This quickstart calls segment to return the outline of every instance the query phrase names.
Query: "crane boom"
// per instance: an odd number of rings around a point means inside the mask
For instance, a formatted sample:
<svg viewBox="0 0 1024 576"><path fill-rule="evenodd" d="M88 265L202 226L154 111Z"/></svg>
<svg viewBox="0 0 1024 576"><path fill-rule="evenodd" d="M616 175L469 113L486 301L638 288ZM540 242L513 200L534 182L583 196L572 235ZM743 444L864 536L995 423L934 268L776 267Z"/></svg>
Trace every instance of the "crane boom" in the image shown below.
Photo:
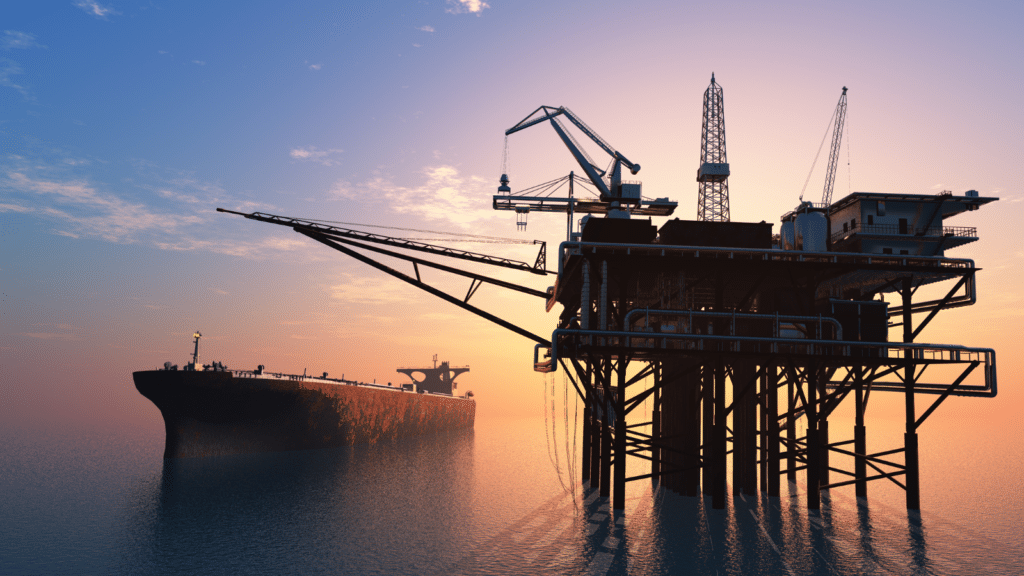
<svg viewBox="0 0 1024 576"><path fill-rule="evenodd" d="M829 159L824 187L822 203L827 207L831 205L833 189L842 137L845 116L847 105L847 87L844 86L835 113L835 124Z"/></svg>
<svg viewBox="0 0 1024 576"><path fill-rule="evenodd" d="M603 199L619 198L620 192L621 176L621 167L625 166L633 174L639 173L640 165L632 162L616 150L566 107L540 106L528 116L505 132L506 136L548 120L552 126L592 182L598 189ZM557 117L563 115L613 159L614 164L610 178L610 186L603 181L604 171L596 166L586 153L575 142L571 135L558 122Z"/></svg>
<svg viewBox="0 0 1024 576"><path fill-rule="evenodd" d="M289 227L300 233L310 232L328 238L337 237L375 243L442 256L460 259L544 275L555 273L544 268L544 258L539 257L534 265L512 259L467 251L405 239L385 236L352 229L342 228L311 220L281 216L259 212L245 213L217 207L217 211L242 216L248 219ZM542 253L546 251L546 243L541 243Z"/></svg>

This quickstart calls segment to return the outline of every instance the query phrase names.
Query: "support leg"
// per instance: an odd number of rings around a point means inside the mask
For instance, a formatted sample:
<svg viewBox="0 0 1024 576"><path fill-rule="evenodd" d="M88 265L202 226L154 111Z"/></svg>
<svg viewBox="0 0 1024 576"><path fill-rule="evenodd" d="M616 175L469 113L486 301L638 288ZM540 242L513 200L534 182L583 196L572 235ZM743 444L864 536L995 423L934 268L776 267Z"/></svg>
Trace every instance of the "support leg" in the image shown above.
<svg viewBox="0 0 1024 576"><path fill-rule="evenodd" d="M602 497L610 497L612 480L611 471L611 464L613 455L612 432L610 421L610 413L613 405L611 397L606 393L603 400L605 412L605 420L602 424L602 438L601 445L602 449L601 468L601 489L600 493ZM605 382L610 382L611 374L611 363L610 358L605 358L603 369Z"/></svg>
<svg viewBox="0 0 1024 576"><path fill-rule="evenodd" d="M767 447L768 454L767 487L768 496L780 496L780 488L781 461L780 454L780 428L778 418L778 371L776 366L770 364L765 374L767 378L766 414L768 434Z"/></svg>
<svg viewBox="0 0 1024 576"><path fill-rule="evenodd" d="M714 422L712 456L713 465L712 508L717 509L725 509L727 475L727 462L726 458L727 446L727 437L725 403L725 366L721 359L715 362L714 377Z"/></svg>
<svg viewBox="0 0 1024 576"><path fill-rule="evenodd" d="M588 482L591 478L591 449L592 437L591 430L593 419L593 411L591 405L594 399L589 392L585 392L584 412L582 429L583 429L582 439L583 443L582 451L581 482ZM590 367L588 362L587 368L587 372L584 376L587 385L583 388L589 389L591 380Z"/></svg>
<svg viewBox="0 0 1024 576"><path fill-rule="evenodd" d="M617 510L624 510L625 504L626 452L626 416L625 412L626 380L626 369L628 365L628 359L624 355L619 357L618 366L618 383L616 393L614 397L616 418L614 426L615 430L614 435L615 460L614 464L613 507Z"/></svg>
<svg viewBox="0 0 1024 576"><path fill-rule="evenodd" d="M661 441L662 434L661 415L661 409L662 395L661 391L663 370L663 363L657 362L655 367L654 378L654 383L655 389L653 395L652 426L652 462L651 467L652 481L659 480L660 475L662 468L662 451L656 444Z"/></svg>
<svg viewBox="0 0 1024 576"><path fill-rule="evenodd" d="M906 419L905 446L906 484L906 501L908 510L920 510L920 488L918 446L918 436L916 430L915 386L914 377L915 365L911 363L906 366L904 379L906 387L905 397ZM913 278L903 278L902 293L904 342L913 342L911 303ZM907 354L909 358L911 353L908 349Z"/></svg>
<svg viewBox="0 0 1024 576"><path fill-rule="evenodd" d="M786 430L787 440L787 478L789 482L796 482L797 478L796 470L797 464L796 456L797 444L795 419L792 415L796 409L796 400L795 387L797 384L794 380L792 375L787 375L788 412L791 416L787 420Z"/></svg>
<svg viewBox="0 0 1024 576"><path fill-rule="evenodd" d="M811 365L807 371L807 396L808 404L806 412L807 418L807 436L806 453L807 465L806 469L807 499L807 510L820 510L820 444L818 430L818 408L817 404L818 382L817 366Z"/></svg>
<svg viewBox="0 0 1024 576"><path fill-rule="evenodd" d="M713 364L707 364L702 367L702 401L703 419L702 442L702 456L703 460L702 473L702 490L704 494L709 495L713 493L714 447L714 373Z"/></svg>

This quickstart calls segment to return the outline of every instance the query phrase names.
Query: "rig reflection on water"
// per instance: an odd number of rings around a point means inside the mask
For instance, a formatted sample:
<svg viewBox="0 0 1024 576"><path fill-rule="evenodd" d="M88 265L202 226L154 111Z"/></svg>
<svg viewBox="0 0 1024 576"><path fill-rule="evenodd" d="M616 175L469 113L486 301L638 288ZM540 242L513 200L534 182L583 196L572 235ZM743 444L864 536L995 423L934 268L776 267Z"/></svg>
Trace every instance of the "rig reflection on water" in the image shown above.
<svg viewBox="0 0 1024 576"><path fill-rule="evenodd" d="M615 509L587 482L551 492L551 470L541 449L518 455L516 464L494 465L487 462L508 450L502 426L484 425L480 431L467 430L379 445L284 453L245 455L189 460L165 460L153 507L139 510L145 545L132 549L125 571L169 574L208 570L212 566L232 566L232 570L290 573L421 574L900 574L1013 573L1009 567L999 571L998 561L953 555L951 551L980 544L977 536L936 518L862 501L838 492L824 494L820 510L807 510L803 485L787 483L781 497L730 497L725 509L713 509L710 497L684 497L662 488L658 481L630 483L624 510ZM519 479L546 487L528 495L514 491L509 474L525 462Z"/></svg>

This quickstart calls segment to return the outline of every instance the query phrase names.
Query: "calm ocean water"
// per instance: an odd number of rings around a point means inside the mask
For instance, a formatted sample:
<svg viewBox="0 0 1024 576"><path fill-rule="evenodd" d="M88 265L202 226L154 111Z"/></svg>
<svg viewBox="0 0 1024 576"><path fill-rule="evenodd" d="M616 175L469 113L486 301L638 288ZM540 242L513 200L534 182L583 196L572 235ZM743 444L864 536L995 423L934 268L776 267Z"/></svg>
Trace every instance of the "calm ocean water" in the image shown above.
<svg viewBox="0 0 1024 576"><path fill-rule="evenodd" d="M902 506L902 492L873 481L869 505L859 505L848 489L834 490L818 515L804 510L801 485L789 485L781 498L730 498L728 510L710 510L710 501L675 495L646 480L630 483L626 512L618 514L586 487L573 481L572 432L562 421L479 419L475 430L375 446L172 462L162 461L163 430L75 430L40 432L4 429L0 453L0 574L583 574L1024 574L1021 463L1024 453L1019 432L997 424L942 433L922 431L923 514L909 516ZM639 459L629 465L638 471L645 466Z"/></svg>

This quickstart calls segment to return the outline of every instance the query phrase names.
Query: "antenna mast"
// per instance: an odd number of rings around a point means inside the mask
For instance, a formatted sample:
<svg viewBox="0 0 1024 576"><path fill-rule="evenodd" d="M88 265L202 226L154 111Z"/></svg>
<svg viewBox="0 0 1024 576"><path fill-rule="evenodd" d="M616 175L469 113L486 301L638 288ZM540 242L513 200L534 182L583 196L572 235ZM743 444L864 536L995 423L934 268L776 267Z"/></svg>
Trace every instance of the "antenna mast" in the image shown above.
<svg viewBox="0 0 1024 576"><path fill-rule="evenodd" d="M723 90L716 82L712 73L711 82L704 95L702 135L700 165L697 175L699 184L698 221L730 222L728 184L729 168L726 152L724 117Z"/></svg>

